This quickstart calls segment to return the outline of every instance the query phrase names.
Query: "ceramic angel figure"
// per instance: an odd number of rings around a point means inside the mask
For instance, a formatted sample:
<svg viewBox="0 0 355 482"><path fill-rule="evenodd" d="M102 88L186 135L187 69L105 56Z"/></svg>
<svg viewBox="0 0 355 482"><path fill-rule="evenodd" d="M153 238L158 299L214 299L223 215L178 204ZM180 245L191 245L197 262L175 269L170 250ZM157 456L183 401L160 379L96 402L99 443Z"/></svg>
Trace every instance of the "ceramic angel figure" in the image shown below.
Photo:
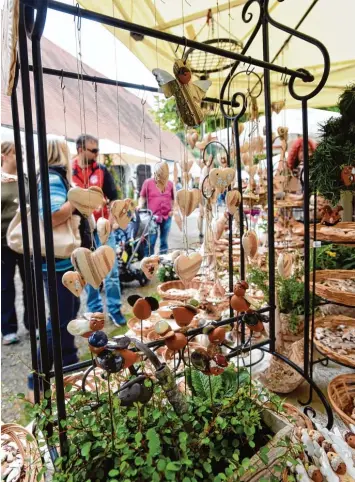
<svg viewBox="0 0 355 482"><path fill-rule="evenodd" d="M176 60L173 67L174 76L163 70L155 68L152 72L156 78L160 87L166 98L175 97L178 111L183 121L187 126L192 127L201 124L204 118L204 114L201 106L201 102L211 84L210 80L198 80L191 82L191 71L187 65L183 60Z"/></svg>

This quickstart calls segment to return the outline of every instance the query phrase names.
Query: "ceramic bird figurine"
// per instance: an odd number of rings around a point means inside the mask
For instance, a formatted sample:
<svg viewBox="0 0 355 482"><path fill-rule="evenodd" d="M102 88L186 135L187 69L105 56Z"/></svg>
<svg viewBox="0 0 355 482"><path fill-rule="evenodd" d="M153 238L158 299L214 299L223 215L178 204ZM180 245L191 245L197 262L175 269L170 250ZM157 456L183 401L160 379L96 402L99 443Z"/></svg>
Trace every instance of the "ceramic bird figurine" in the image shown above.
<svg viewBox="0 0 355 482"><path fill-rule="evenodd" d="M174 77L166 71L159 69L154 69L152 72L156 78L159 85L166 98L175 97L176 101L177 109L183 122L189 127L193 127L201 124L204 118L204 114L201 106L201 102L211 84L210 80L198 80L191 83L191 71L187 65L183 60L176 60L173 67Z"/></svg>

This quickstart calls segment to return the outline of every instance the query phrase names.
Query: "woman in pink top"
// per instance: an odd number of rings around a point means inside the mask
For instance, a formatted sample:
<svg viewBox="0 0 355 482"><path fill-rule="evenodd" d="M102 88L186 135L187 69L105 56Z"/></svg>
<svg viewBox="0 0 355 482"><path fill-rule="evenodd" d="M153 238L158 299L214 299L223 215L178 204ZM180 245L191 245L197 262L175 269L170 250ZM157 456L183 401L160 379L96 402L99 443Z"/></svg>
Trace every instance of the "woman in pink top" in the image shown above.
<svg viewBox="0 0 355 482"><path fill-rule="evenodd" d="M140 194L139 204L139 208L143 208L146 203L147 210L148 208L156 216L156 220L160 234L160 254L166 254L168 250L168 236L171 228L174 194L173 183L169 180L164 191L161 191L157 186L155 178L151 178L144 181ZM154 254L154 250L158 235L158 231L149 235L149 238L145 252L145 257Z"/></svg>

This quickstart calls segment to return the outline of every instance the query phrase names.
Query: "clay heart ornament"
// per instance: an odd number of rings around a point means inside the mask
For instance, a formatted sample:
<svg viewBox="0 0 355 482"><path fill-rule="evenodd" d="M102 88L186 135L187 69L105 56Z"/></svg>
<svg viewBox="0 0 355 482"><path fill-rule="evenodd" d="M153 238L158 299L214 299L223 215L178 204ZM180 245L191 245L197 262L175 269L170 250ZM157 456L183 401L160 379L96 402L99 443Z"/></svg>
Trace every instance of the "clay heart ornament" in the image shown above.
<svg viewBox="0 0 355 482"><path fill-rule="evenodd" d="M62 280L63 285L77 297L81 297L80 296L86 283L82 276L77 272L72 271L68 271L63 275Z"/></svg>
<svg viewBox="0 0 355 482"><path fill-rule="evenodd" d="M174 208L173 215L174 220L180 231L182 231L182 218L179 210Z"/></svg>
<svg viewBox="0 0 355 482"><path fill-rule="evenodd" d="M199 189L194 189L190 190L182 189L177 192L176 196L178 205L183 215L188 216L198 207L201 197L201 193Z"/></svg>
<svg viewBox="0 0 355 482"><path fill-rule="evenodd" d="M169 169L168 165L165 161L161 161L163 162L160 162L155 165L154 174L155 180L157 184L158 188L164 191L168 182L169 178Z"/></svg>
<svg viewBox="0 0 355 482"><path fill-rule="evenodd" d="M75 208L82 214L88 218L94 211L102 206L104 202L104 196L102 190L96 186L92 186L87 189L76 187L69 189L68 194L68 200L74 208Z"/></svg>
<svg viewBox="0 0 355 482"><path fill-rule="evenodd" d="M199 270L201 266L202 262L202 257L200 253L195 252L187 256L187 255L182 254L177 257L174 262L174 268L176 273L182 281L191 281L195 277Z"/></svg>
<svg viewBox="0 0 355 482"><path fill-rule="evenodd" d="M242 243L244 250L246 256L252 258L256 255L258 247L258 239L256 234L255 231L248 231L243 235L242 242Z"/></svg>
<svg viewBox="0 0 355 482"><path fill-rule="evenodd" d="M193 165L194 161L195 160L191 160L183 159L180 164L181 164L181 168L184 173L189 173Z"/></svg>
<svg viewBox="0 0 355 482"><path fill-rule="evenodd" d="M140 268L149 280L153 279L153 278L157 271L159 267L159 260L160 260L159 256L155 255L148 257L145 258L141 261Z"/></svg>
<svg viewBox="0 0 355 482"><path fill-rule="evenodd" d="M227 227L228 215L227 213L222 213L218 219L213 223L213 226L214 236L216 240L219 240Z"/></svg>
<svg viewBox="0 0 355 482"><path fill-rule="evenodd" d="M277 268L279 273L282 278L289 278L291 274L292 268L293 258L291 253L281 253L278 258L277 263Z"/></svg>
<svg viewBox="0 0 355 482"><path fill-rule="evenodd" d="M212 187L217 188L221 191L225 190L234 180L235 176L235 172L236 172L234 168L215 168L210 170L209 177L209 182Z"/></svg>
<svg viewBox="0 0 355 482"><path fill-rule="evenodd" d="M100 247L93 252L86 248L78 248L72 252L71 260L76 270L80 273L84 280L94 288L97 289L105 278L110 272L114 265L116 257L115 251L109 246L104 245Z"/></svg>
<svg viewBox="0 0 355 482"><path fill-rule="evenodd" d="M240 151L241 153L245 153L249 151L249 144L248 142L244 142L244 144L240 147Z"/></svg>
<svg viewBox="0 0 355 482"><path fill-rule="evenodd" d="M123 200L117 200L112 203L111 208L111 214L121 229L125 230L126 229L134 214L135 206L132 200L127 198Z"/></svg>
<svg viewBox="0 0 355 482"><path fill-rule="evenodd" d="M235 189L231 189L233 190L227 192L226 197L226 203L227 211L232 215L234 215L237 211L238 206L240 205L241 199L241 195L239 191Z"/></svg>
<svg viewBox="0 0 355 482"><path fill-rule="evenodd" d="M283 100L281 101L276 101L271 103L271 105L272 111L276 113L277 114L279 114L284 107L285 105L285 101Z"/></svg>
<svg viewBox="0 0 355 482"><path fill-rule="evenodd" d="M109 237L111 230L111 225L108 219L104 218L105 217L100 217L97 221L96 227L97 229L98 236L100 240L101 244L105 244L107 241Z"/></svg>
<svg viewBox="0 0 355 482"><path fill-rule="evenodd" d="M263 137L259 136L255 136L257 137L252 138L250 145L252 150L257 152L261 152L263 151L264 143Z"/></svg>
<svg viewBox="0 0 355 482"><path fill-rule="evenodd" d="M197 131L194 129L190 130L189 130L186 136L186 140L189 145L192 148L190 149L194 149L199 136Z"/></svg>

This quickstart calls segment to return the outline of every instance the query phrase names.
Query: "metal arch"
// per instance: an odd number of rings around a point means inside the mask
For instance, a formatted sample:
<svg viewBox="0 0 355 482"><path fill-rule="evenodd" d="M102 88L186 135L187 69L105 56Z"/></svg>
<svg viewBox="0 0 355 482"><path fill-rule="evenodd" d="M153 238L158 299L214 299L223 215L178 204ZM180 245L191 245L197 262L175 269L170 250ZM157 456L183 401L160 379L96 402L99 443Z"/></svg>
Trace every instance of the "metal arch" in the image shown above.
<svg viewBox="0 0 355 482"><path fill-rule="evenodd" d="M275 356L287 364L296 371L310 384L317 394L321 401L327 413L328 419L327 427L329 430L332 428L334 421L334 417L333 412L329 403L327 399L321 390L309 375L304 372L300 367L283 355L264 347L259 347L259 349L266 352L271 354L271 355ZM313 409L310 407L305 407L304 411L307 415L308 410Z"/></svg>

